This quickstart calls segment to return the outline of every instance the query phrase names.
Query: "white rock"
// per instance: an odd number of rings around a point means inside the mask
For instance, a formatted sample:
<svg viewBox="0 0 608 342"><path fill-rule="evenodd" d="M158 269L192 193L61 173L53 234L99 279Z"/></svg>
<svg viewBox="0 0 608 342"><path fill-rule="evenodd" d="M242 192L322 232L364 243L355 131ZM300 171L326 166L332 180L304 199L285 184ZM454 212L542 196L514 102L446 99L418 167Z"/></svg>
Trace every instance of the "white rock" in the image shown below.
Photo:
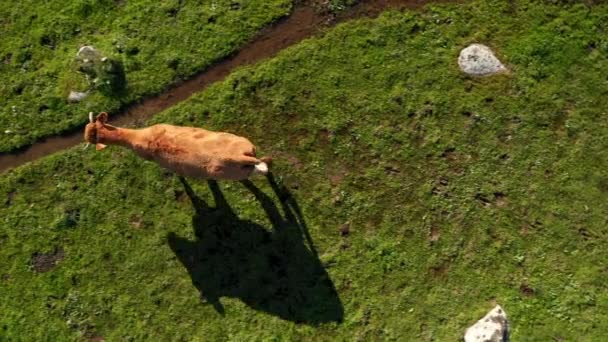
<svg viewBox="0 0 608 342"><path fill-rule="evenodd" d="M465 342L509 342L509 330L507 316L503 309L498 305L493 309L487 315L466 330L464 338Z"/></svg>
<svg viewBox="0 0 608 342"><path fill-rule="evenodd" d="M462 71L470 75L481 76L490 75L506 71L506 67L497 59L490 48L481 44L471 44L471 45L462 50L458 59L458 63Z"/></svg>
<svg viewBox="0 0 608 342"><path fill-rule="evenodd" d="M87 92L83 92L71 91L70 92L67 99L69 103L70 102L79 102L83 100L88 96L88 93Z"/></svg>
<svg viewBox="0 0 608 342"><path fill-rule="evenodd" d="M101 58L101 53L92 46L86 45L80 48L78 52L76 57L82 60L88 60L93 61Z"/></svg>

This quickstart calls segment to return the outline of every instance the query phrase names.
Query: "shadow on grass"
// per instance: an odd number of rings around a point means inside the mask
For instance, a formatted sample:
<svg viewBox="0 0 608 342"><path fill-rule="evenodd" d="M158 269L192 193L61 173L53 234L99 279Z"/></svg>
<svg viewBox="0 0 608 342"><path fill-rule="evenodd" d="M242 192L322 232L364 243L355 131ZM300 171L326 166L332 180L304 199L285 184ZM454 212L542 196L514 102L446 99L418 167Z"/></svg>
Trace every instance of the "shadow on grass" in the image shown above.
<svg viewBox="0 0 608 342"><path fill-rule="evenodd" d="M168 240L171 248L188 271L194 284L201 293L201 299L213 305L222 316L225 311L219 299L224 296L238 298L255 310L260 310L287 320L314 325L326 322L342 322L343 308L335 287L321 264L297 204L287 189L277 184L271 174L268 179L281 204L283 215L270 197L249 181L242 182L256 197L272 223L272 230L250 221L239 219L229 205L216 182L210 180L208 184L214 198L215 207L211 207L196 195L186 181L181 179L196 211L192 223L197 240L192 241L169 234Z"/></svg>

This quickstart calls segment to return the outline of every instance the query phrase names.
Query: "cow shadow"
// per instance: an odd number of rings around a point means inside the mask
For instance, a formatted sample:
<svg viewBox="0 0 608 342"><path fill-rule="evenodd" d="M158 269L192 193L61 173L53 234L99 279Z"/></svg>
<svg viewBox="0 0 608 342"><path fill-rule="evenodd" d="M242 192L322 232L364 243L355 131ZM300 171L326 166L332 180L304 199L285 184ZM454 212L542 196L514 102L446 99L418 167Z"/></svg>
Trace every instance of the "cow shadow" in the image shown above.
<svg viewBox="0 0 608 342"><path fill-rule="evenodd" d="M230 207L216 181L207 181L215 202L215 207L211 207L195 194L186 181L180 178L195 210L192 221L196 240L192 241L179 237L171 232L168 237L169 245L189 273L193 284L200 292L201 300L214 306L217 312L224 315L224 308L220 301L221 297L238 298L252 308L274 315L286 320L314 325L326 322L341 322L343 317L343 307L336 290L328 274L321 264L299 207L285 186L279 185L270 174L268 180L280 203L283 215L272 199L248 180L241 183L253 193L272 223L272 229L268 229L254 222L240 219Z"/></svg>

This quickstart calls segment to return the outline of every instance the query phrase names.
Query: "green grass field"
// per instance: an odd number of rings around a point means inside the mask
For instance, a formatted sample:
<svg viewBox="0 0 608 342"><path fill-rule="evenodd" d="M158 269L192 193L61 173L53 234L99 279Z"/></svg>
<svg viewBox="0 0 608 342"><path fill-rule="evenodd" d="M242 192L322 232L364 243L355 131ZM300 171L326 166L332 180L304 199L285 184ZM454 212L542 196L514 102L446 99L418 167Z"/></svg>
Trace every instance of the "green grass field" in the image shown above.
<svg viewBox="0 0 608 342"><path fill-rule="evenodd" d="M83 0L71 1L4 1L0 3L0 76L3 81L0 86L0 152L6 152L30 144L37 139L83 125L87 112L101 108L113 112L148 95L157 94L171 85L190 76L235 51L266 25L288 14L292 6L292 0L253 0L239 1L217 0L187 1L179 0L158 2L149 0L127 1L104 0L100 1ZM66 100L70 91L83 91L91 89L82 73L77 72L76 54L81 45L92 44L106 56L122 64L126 78L126 89L117 94L94 90L82 103L70 104Z"/></svg>
<svg viewBox="0 0 608 342"><path fill-rule="evenodd" d="M602 341L608 332L608 267L606 263L608 168L607 80L608 60L608 5L555 5L548 1L475 0L462 4L431 6L420 12L387 12L379 18L349 22L287 50L272 60L236 71L229 78L154 118L153 122L193 125L246 135L259 146L262 155L273 155L275 183L255 178L256 188L226 181L218 184L189 180L186 187L174 176L116 146L100 152L77 147L5 173L0 181L0 336L8 340L74 340L102 336L108 340L343 340L454 341L498 302L510 317L513 341ZM487 78L469 78L459 71L456 62L460 49L475 41L490 45L512 72Z"/></svg>

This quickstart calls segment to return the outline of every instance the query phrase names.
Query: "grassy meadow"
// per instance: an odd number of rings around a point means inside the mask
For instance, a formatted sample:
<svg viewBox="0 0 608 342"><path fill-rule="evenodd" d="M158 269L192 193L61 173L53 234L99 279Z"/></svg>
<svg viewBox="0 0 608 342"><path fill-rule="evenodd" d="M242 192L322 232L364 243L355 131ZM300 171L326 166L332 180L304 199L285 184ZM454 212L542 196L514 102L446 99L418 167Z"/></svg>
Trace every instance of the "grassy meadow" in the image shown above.
<svg viewBox="0 0 608 342"><path fill-rule="evenodd" d="M81 126L86 120L87 113L102 108L111 113L146 96L160 93L170 85L187 78L233 52L254 36L260 29L290 12L293 2L289 0L256 0L234 1L223 0L119 1L110 0L42 1L28 0L15 2L3 0L0 5L0 77L3 81L0 85L0 152L7 152L30 144L38 139ZM105 56L115 61L121 66L126 82L120 85L120 91L101 91L88 83L83 73L79 72L75 59L78 49L84 45L93 45ZM89 97L79 103L68 103L67 98L70 91L90 91Z"/></svg>
<svg viewBox="0 0 608 342"><path fill-rule="evenodd" d="M2 174L0 181L0 337L7 340L76 340L103 336L107 340L230 340L457 341L468 327L499 302L509 315L513 341L602 341L608 332L608 267L606 262L608 170L608 31L608 5L556 4L550 1L473 0L460 4L433 5L416 12L389 11L377 18L351 21L303 42L258 65L240 69L226 79L150 121L198 126L245 135L258 145L261 154L275 157L274 179L257 178L247 184L188 180L184 185L178 178L118 147L99 152L76 147ZM489 45L511 72L481 79L460 73L456 60L461 49L474 41Z"/></svg>

